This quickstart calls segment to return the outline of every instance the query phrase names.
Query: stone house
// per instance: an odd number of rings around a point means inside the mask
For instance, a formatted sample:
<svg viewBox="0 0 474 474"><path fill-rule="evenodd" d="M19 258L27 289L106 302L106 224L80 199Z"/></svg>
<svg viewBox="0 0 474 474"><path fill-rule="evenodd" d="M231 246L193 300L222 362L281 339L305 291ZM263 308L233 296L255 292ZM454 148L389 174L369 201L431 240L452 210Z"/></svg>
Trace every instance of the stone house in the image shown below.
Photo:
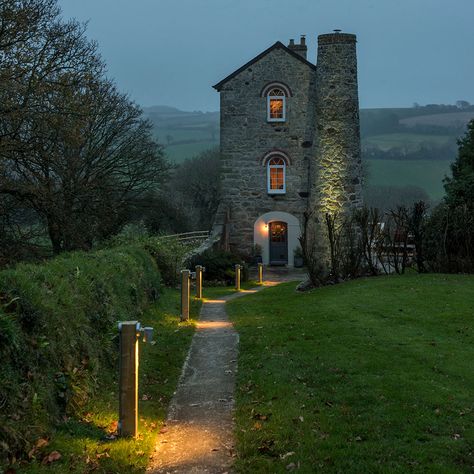
<svg viewBox="0 0 474 474"><path fill-rule="evenodd" d="M227 247L248 255L259 245L264 264L293 266L294 252L300 246L299 237L310 221L317 244L323 249L327 246L323 230L325 213L342 213L361 205L361 168L356 54L356 36L337 32L318 36L318 60L316 65L307 60L307 45L303 35L298 45L292 39L287 46L277 42L215 85L220 94L221 125L220 130L222 198L216 217L213 232L221 235Z"/></svg>

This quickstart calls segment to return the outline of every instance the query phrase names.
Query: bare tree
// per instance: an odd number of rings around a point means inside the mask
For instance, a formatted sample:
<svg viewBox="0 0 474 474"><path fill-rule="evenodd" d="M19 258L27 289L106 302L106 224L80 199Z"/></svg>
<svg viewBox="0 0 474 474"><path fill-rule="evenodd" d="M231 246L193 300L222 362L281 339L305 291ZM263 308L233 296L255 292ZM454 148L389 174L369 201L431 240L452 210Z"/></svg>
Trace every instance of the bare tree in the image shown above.
<svg viewBox="0 0 474 474"><path fill-rule="evenodd" d="M29 206L45 221L55 253L76 248L89 248L94 240L106 237L118 229L126 217L129 204L144 192L159 186L167 169L161 148L152 140L151 125L142 119L140 109L125 96L117 91L113 83L105 78L104 66L97 52L96 45L85 38L85 26L73 21L63 23L54 0L5 0L0 5L1 13L5 13L6 23L0 26L0 53L4 59L0 66L0 194L8 195Z"/></svg>

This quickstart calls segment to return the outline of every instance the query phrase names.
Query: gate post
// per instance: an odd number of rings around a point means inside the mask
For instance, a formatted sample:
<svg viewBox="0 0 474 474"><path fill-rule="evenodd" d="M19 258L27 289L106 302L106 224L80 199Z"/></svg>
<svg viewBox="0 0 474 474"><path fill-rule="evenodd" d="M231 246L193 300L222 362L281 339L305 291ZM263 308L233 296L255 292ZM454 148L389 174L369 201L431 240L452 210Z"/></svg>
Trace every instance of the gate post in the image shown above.
<svg viewBox="0 0 474 474"><path fill-rule="evenodd" d="M241 270L241 265L237 264L235 266L235 289L238 291L240 291Z"/></svg>
<svg viewBox="0 0 474 474"><path fill-rule="evenodd" d="M190 293L190 270L185 269L181 271L181 321L187 321L189 318Z"/></svg>

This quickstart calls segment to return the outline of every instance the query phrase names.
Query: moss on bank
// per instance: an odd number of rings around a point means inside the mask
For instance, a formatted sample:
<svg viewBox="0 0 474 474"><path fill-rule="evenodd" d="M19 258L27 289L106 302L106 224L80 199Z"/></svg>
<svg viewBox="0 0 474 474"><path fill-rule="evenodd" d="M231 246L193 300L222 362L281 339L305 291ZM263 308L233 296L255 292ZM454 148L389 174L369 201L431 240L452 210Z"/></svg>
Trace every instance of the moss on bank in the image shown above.
<svg viewBox="0 0 474 474"><path fill-rule="evenodd" d="M117 321L139 319L144 311L159 297L162 287L160 269L167 265L162 260L157 267L156 257L162 255L159 240L147 240L146 245L142 243L87 253L77 252L64 255L40 265L24 264L13 269L0 272L0 295L2 306L0 315L0 465L9 458L21 456L30 450L36 440L52 430L57 423L82 410L103 379L110 378L116 371L118 340Z"/></svg>

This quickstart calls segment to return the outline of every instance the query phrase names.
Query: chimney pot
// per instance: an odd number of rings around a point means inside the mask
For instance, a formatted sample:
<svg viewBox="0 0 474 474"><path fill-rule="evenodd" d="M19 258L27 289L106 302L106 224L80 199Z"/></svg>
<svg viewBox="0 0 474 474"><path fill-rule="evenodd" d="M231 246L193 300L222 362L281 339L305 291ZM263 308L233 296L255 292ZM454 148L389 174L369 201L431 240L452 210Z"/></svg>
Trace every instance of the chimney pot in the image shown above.
<svg viewBox="0 0 474 474"><path fill-rule="evenodd" d="M301 43L296 45L294 39L290 39L289 42L288 48L297 54L305 59L306 59L307 52L307 48L304 35L302 35L301 38Z"/></svg>

